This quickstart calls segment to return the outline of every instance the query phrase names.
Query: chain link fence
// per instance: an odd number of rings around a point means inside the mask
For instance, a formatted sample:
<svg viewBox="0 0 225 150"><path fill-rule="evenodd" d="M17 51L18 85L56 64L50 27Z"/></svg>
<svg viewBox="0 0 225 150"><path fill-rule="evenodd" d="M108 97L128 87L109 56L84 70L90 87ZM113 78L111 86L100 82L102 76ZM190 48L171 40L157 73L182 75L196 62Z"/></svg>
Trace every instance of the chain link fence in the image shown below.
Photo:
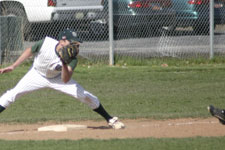
<svg viewBox="0 0 225 150"><path fill-rule="evenodd" d="M0 0L0 41L1 48L0 52L1 58L1 63L6 63L14 61L22 52L26 48L31 46L37 41L43 39L46 35L57 39L58 33L62 30L68 28L76 30L83 41L80 52L80 56L95 61L109 61L110 44L113 44L115 56L119 59L126 57L134 57L138 59L147 59L155 57L174 57L183 59L189 57L209 57L210 51L210 36L209 32L210 28L210 1L208 0L112 0L113 8L113 43L109 43L109 0L103 0L39 0L41 1L31 0L27 1L23 0ZM225 33L225 0L214 0L214 55L223 56L225 47L224 43Z"/></svg>

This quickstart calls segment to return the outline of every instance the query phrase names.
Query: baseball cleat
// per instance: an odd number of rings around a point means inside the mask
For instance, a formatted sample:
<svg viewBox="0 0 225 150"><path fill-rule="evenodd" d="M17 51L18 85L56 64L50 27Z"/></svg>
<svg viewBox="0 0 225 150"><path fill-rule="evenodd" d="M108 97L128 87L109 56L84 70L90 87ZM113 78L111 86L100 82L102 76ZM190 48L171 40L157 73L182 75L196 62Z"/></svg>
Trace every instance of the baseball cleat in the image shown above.
<svg viewBox="0 0 225 150"><path fill-rule="evenodd" d="M209 107L208 105L208 110L212 116L213 116L219 119L220 123L222 123L224 126L225 122L225 110L217 108L213 107L215 106L210 105Z"/></svg>
<svg viewBox="0 0 225 150"><path fill-rule="evenodd" d="M114 129L121 129L125 128L125 125L117 119L119 118L117 117L113 117L113 118L109 120L108 125Z"/></svg>

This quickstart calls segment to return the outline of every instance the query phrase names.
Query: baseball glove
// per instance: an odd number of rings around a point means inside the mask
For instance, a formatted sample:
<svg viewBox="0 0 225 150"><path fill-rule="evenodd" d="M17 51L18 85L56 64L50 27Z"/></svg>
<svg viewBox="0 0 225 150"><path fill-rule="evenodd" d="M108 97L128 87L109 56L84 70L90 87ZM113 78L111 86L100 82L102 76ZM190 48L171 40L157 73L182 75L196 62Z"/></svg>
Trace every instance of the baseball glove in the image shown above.
<svg viewBox="0 0 225 150"><path fill-rule="evenodd" d="M57 54L60 58L61 60L64 64L68 64L74 59L75 59L79 52L79 44L75 43L73 43L69 45L61 48L57 53Z"/></svg>

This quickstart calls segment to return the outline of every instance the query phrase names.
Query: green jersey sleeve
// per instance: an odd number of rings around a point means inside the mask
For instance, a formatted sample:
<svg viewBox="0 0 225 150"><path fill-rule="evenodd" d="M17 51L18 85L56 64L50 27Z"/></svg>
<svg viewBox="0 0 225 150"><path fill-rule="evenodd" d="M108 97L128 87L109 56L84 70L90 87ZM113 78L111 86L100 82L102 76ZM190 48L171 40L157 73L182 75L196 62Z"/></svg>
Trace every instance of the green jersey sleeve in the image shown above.
<svg viewBox="0 0 225 150"><path fill-rule="evenodd" d="M39 52L40 49L44 41L45 40L41 40L39 41L32 46L31 49L32 53L35 53Z"/></svg>
<svg viewBox="0 0 225 150"><path fill-rule="evenodd" d="M68 65L74 70L76 68L78 61L77 57L76 59L73 59Z"/></svg>

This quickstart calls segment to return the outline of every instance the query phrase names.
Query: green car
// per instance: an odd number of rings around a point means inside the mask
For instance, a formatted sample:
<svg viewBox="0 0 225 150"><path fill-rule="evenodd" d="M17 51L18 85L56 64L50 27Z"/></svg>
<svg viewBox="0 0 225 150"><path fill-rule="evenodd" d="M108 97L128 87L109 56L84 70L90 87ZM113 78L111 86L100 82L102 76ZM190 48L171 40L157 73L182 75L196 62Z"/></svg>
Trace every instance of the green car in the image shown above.
<svg viewBox="0 0 225 150"><path fill-rule="evenodd" d="M209 13L210 5L210 1L208 0L172 0L173 9L176 10L176 21L175 25L174 25L169 28L173 30L177 27L192 27L195 32L198 33L204 33L209 32L209 23L210 25L209 18L210 14ZM214 24L216 25L220 24L224 24L225 20L225 4L224 2L225 0L214 0Z"/></svg>
<svg viewBox="0 0 225 150"><path fill-rule="evenodd" d="M160 29L165 26L170 26L174 24L175 20L175 14L176 14L172 7L172 1L170 0L113 0L113 17L114 33L117 34L121 34L121 32L119 31L129 31L133 33L137 33L144 34L147 32L158 31L156 30ZM102 0L102 4L104 9L105 16L103 20L101 21L95 22L97 27L97 23L101 27L97 29L95 28L92 30L99 34L99 29L103 28L103 25L106 29L108 26L108 0ZM122 34L127 34L127 32L123 33Z"/></svg>

